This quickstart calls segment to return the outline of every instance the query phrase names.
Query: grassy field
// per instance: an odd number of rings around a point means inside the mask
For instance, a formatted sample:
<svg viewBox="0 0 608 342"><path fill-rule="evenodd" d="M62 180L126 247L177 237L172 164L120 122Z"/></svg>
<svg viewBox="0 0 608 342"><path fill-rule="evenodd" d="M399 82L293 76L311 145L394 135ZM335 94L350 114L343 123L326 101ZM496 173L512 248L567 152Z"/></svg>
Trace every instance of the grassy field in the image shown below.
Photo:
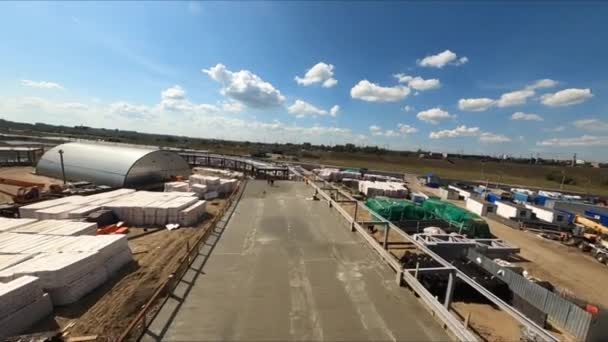
<svg viewBox="0 0 608 342"><path fill-rule="evenodd" d="M445 160L420 159L412 157L372 155L324 152L317 154L319 158L300 158L301 162L306 162L373 169L407 173L422 174L432 172L443 178L476 181L487 181L542 188L559 190L563 170L565 176L572 179L573 185L564 185L564 191L569 191L594 194L608 196L608 169L604 169L584 167L564 167L521 164L502 162L486 162L454 159L451 163ZM546 179L551 174L557 176L558 180L554 181Z"/></svg>

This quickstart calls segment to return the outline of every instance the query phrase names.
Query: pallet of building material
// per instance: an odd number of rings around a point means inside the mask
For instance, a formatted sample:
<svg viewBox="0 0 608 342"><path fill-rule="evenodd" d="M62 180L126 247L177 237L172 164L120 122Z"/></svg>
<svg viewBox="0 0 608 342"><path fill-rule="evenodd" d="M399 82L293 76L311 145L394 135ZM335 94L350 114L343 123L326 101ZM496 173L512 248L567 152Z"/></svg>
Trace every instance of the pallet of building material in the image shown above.
<svg viewBox="0 0 608 342"><path fill-rule="evenodd" d="M36 212L39 210L61 205L71 203L84 196L74 195L76 196L69 196L61 198L43 201L20 207L19 209L20 217L23 218L36 218Z"/></svg>
<svg viewBox="0 0 608 342"><path fill-rule="evenodd" d="M181 226L190 226L196 223L202 217L205 212L206 202L204 201L197 201L197 202L179 212L179 218L178 222L179 222Z"/></svg>
<svg viewBox="0 0 608 342"><path fill-rule="evenodd" d="M188 192L189 190L189 184L186 182L169 182L164 184L164 191L167 192Z"/></svg>
<svg viewBox="0 0 608 342"><path fill-rule="evenodd" d="M39 278L44 289L48 290L61 287L73 282L88 273L102 266L102 262L98 253L94 252L77 252L69 253L66 252L62 253L42 253L32 258L13 266L0 271L0 281L5 282L13 280L26 275L35 276Z"/></svg>
<svg viewBox="0 0 608 342"><path fill-rule="evenodd" d="M42 296L43 293L40 281L37 277L31 276L23 276L6 283L0 283L0 319L1 319L12 313L33 302L37 299Z"/></svg>
<svg viewBox="0 0 608 342"><path fill-rule="evenodd" d="M33 255L31 254L0 254L0 270L2 270L17 264L33 257Z"/></svg>
<svg viewBox="0 0 608 342"><path fill-rule="evenodd" d="M208 192L204 195L204 199L207 200L211 200L217 198L219 195L217 191L210 191L212 192Z"/></svg>
<svg viewBox="0 0 608 342"><path fill-rule="evenodd" d="M75 237L31 234L5 233L0 233L0 254L35 254L47 251L52 247L54 248L58 245L71 243Z"/></svg>
<svg viewBox="0 0 608 342"><path fill-rule="evenodd" d="M95 235L97 227L97 223L60 220L41 220L27 225L16 228L11 232L17 233L30 234L53 235L75 236L84 235Z"/></svg>
<svg viewBox="0 0 608 342"><path fill-rule="evenodd" d="M42 209L36 211L35 215L37 219L41 220L58 219L69 219L69 213L74 210L81 208L82 206L81 204L67 203L60 205Z"/></svg>
<svg viewBox="0 0 608 342"><path fill-rule="evenodd" d="M100 267L87 273L70 283L60 287L49 289L48 293L51 297L52 302L54 306L60 306L70 304L75 302L107 281L108 277L105 267Z"/></svg>
<svg viewBox="0 0 608 342"><path fill-rule="evenodd" d="M202 198L207 191L207 185L201 184L193 184L191 185L191 189L195 194L196 192L197 197Z"/></svg>
<svg viewBox="0 0 608 342"><path fill-rule="evenodd" d="M85 218L91 213L101 209L101 205L86 205L82 207L79 207L67 213L68 219L80 219Z"/></svg>
<svg viewBox="0 0 608 342"><path fill-rule="evenodd" d="M33 223L37 221L37 219L31 218L8 218L0 217L0 232L7 232L19 227Z"/></svg>
<svg viewBox="0 0 608 342"><path fill-rule="evenodd" d="M7 338L21 333L44 318L50 315L53 311L52 303L49 294L44 293L33 302L10 314L5 317L0 319L0 340L3 340Z"/></svg>
<svg viewBox="0 0 608 342"><path fill-rule="evenodd" d="M130 249L126 249L113 255L104 262L104 267L109 277L111 277L119 270L124 266L134 261L132 253Z"/></svg>

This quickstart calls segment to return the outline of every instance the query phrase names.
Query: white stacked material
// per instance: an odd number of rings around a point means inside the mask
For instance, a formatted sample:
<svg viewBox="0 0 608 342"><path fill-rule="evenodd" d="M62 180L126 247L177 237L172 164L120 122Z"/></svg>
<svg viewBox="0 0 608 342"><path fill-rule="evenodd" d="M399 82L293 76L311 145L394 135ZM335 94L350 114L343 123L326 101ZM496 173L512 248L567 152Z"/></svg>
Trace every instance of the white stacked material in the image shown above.
<svg viewBox="0 0 608 342"><path fill-rule="evenodd" d="M339 181L340 179L340 171L339 169L329 168L325 168L321 169L317 169L312 171L316 173L317 173L320 178L327 181Z"/></svg>
<svg viewBox="0 0 608 342"><path fill-rule="evenodd" d="M178 197L164 204L164 208L166 208L167 216L167 223L178 223L180 219L179 213L184 209L189 207L198 201L198 197Z"/></svg>
<svg viewBox="0 0 608 342"><path fill-rule="evenodd" d="M217 169L204 167L194 167L191 171L195 174L205 173L206 174L213 174L218 175L225 178L243 178L244 174L241 172L221 169Z"/></svg>
<svg viewBox="0 0 608 342"><path fill-rule="evenodd" d="M206 184L205 182L205 178L206 176L198 174L194 174L189 177L189 183L191 186L195 184L202 184L202 185Z"/></svg>
<svg viewBox="0 0 608 342"><path fill-rule="evenodd" d="M24 276L6 283L0 283L0 339L3 340L8 337L19 334L43 318L51 314L53 310L51 301L49 296L43 292L39 279L31 276Z"/></svg>
<svg viewBox="0 0 608 342"><path fill-rule="evenodd" d="M89 214L102 208L101 205L85 205L87 206L79 207L67 213L68 219L81 219L87 217ZM95 202L104 201L105 204L106 203L112 200L110 199L100 199L102 200L98 200Z"/></svg>
<svg viewBox="0 0 608 342"><path fill-rule="evenodd" d="M218 192L224 194L226 194L232 192L235 188L237 183L237 179L220 179L220 184L218 188Z"/></svg>
<svg viewBox="0 0 608 342"><path fill-rule="evenodd" d="M192 184L191 186L191 190L198 195L197 196L197 197L202 198L207 191L207 186L203 184Z"/></svg>
<svg viewBox="0 0 608 342"><path fill-rule="evenodd" d="M204 198L206 200L211 200L217 198L219 195L217 191L213 191L205 193Z"/></svg>
<svg viewBox="0 0 608 342"><path fill-rule="evenodd" d="M510 188L511 192L514 192L523 193L530 196L531 195L535 195L535 191L527 189L521 188Z"/></svg>
<svg viewBox="0 0 608 342"><path fill-rule="evenodd" d="M81 204L67 203L60 205L51 207L38 210L35 214L37 219L41 220L60 219L69 219L69 213L74 210L81 208L82 206Z"/></svg>
<svg viewBox="0 0 608 342"><path fill-rule="evenodd" d="M40 210L53 207L72 202L84 196L71 196L50 200L35 203L25 206L19 208L20 218L36 218L36 211Z"/></svg>
<svg viewBox="0 0 608 342"><path fill-rule="evenodd" d="M197 202L179 212L179 219L178 221L181 226L189 226L199 221L199 219L203 216L205 212L206 202L204 201L197 201Z"/></svg>
<svg viewBox="0 0 608 342"><path fill-rule="evenodd" d="M43 220L13 229L11 232L16 233L51 235L64 235L68 236L89 235L96 235L97 225L96 223L88 222L70 221L62 220Z"/></svg>
<svg viewBox="0 0 608 342"><path fill-rule="evenodd" d="M172 192L176 191L181 192L188 192L189 190L189 186L187 182L169 182L164 184L164 191L167 192Z"/></svg>
<svg viewBox="0 0 608 342"><path fill-rule="evenodd" d="M25 219L23 218L18 219L12 218L8 218L0 217L0 232L3 232L10 231L15 228L26 225L30 224L37 221L36 219L30 218Z"/></svg>
<svg viewBox="0 0 608 342"><path fill-rule="evenodd" d="M380 196L384 196L398 198L403 198L407 197L408 189L404 187L402 183L392 182L381 182L363 181L359 181L358 185L359 187L359 191L364 194L368 197Z"/></svg>
<svg viewBox="0 0 608 342"><path fill-rule="evenodd" d="M31 254L0 254L0 270L1 270L5 269L22 262L33 257L33 255Z"/></svg>
<svg viewBox="0 0 608 342"><path fill-rule="evenodd" d="M0 233L0 254L22 250L35 255L14 254L12 259L0 258L0 262L13 265L0 269L0 282L6 282L26 275L39 276L43 288L49 292L55 305L62 305L74 302L101 284L125 264L132 261L132 255L127 242L127 237L123 235L85 236L51 236L9 233Z"/></svg>

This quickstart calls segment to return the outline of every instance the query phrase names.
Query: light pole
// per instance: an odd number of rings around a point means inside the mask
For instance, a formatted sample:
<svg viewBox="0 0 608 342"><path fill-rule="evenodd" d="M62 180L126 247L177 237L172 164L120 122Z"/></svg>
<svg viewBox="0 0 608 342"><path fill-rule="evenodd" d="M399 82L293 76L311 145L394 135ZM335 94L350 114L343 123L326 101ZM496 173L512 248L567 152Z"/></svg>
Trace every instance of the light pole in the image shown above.
<svg viewBox="0 0 608 342"><path fill-rule="evenodd" d="M66 180L64 164L63 154L64 152L61 148L58 152L60 156L61 169L62 171L63 183L65 186L67 182Z"/></svg>

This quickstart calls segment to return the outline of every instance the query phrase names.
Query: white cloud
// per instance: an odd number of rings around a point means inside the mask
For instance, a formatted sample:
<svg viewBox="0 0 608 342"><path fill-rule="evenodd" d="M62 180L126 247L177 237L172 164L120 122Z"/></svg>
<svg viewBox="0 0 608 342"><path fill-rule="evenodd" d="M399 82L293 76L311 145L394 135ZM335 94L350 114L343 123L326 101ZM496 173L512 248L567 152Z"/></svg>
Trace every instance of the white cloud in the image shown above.
<svg viewBox="0 0 608 342"><path fill-rule="evenodd" d="M467 127L466 125L462 125L450 130L442 130L430 133L428 138L435 139L452 138L459 137L463 137L474 136L479 135L480 131L479 127Z"/></svg>
<svg viewBox="0 0 608 342"><path fill-rule="evenodd" d="M450 64L451 65L460 65L464 64L468 62L468 58L464 56L460 58L453 52L449 50L446 50L442 52L434 55L427 56L421 60L417 61L419 66L428 67L442 68L446 65Z"/></svg>
<svg viewBox="0 0 608 342"><path fill-rule="evenodd" d="M538 80L534 83L533 84L526 87L528 89L533 89L531 90L546 88L551 88L556 86L560 83L559 82L549 79L540 79L542 80Z"/></svg>
<svg viewBox="0 0 608 342"><path fill-rule="evenodd" d="M222 110L226 112L235 113L237 113L242 112L245 108L243 104L239 102L235 101L230 101L226 102L223 102L221 105Z"/></svg>
<svg viewBox="0 0 608 342"><path fill-rule="evenodd" d="M68 110L72 110L83 111L87 110L89 107L86 105L81 103L75 102L66 102L68 103L64 103L60 104L60 108Z"/></svg>
<svg viewBox="0 0 608 342"><path fill-rule="evenodd" d="M471 98L469 99L460 99L458 102L458 109L465 111L474 111L478 112L480 111L484 111L492 107L495 103L495 101L489 98Z"/></svg>
<svg viewBox="0 0 608 342"><path fill-rule="evenodd" d="M136 105L123 101L112 103L109 106L109 110L111 113L123 116L135 118L141 118L146 116L151 113L152 109L144 105Z"/></svg>
<svg viewBox="0 0 608 342"><path fill-rule="evenodd" d="M335 117L336 117L340 110L340 106L339 105L335 105L333 106L332 106L329 112L330 116Z"/></svg>
<svg viewBox="0 0 608 342"><path fill-rule="evenodd" d="M29 80L23 79L25 80L21 80L21 84L24 86L43 89L63 89L63 87L59 84L54 82L42 81L37 81Z"/></svg>
<svg viewBox="0 0 608 342"><path fill-rule="evenodd" d="M543 121L543 118L537 114L520 112L516 112L512 114L511 119L512 120L535 121Z"/></svg>
<svg viewBox="0 0 608 342"><path fill-rule="evenodd" d="M543 131L548 132L561 132L565 130L567 128L564 126L555 126L557 127L549 128L544 128Z"/></svg>
<svg viewBox="0 0 608 342"><path fill-rule="evenodd" d="M398 123L398 129L400 133L405 134L410 134L418 132L418 129L416 128L406 124Z"/></svg>
<svg viewBox="0 0 608 342"><path fill-rule="evenodd" d="M527 101L527 99L535 95L535 91L528 89L522 89L524 90L519 90L503 94L496 103L498 107L508 107L512 106L525 104Z"/></svg>
<svg viewBox="0 0 608 342"><path fill-rule="evenodd" d="M296 115L296 117L300 118L308 116L322 116L329 115L334 117L338 114L339 110L339 106L335 105L328 111L317 107L309 103L299 99L297 99L292 105L288 107L288 112L291 114Z"/></svg>
<svg viewBox="0 0 608 342"><path fill-rule="evenodd" d="M407 84L407 86L413 89L421 91L436 89L440 88L441 84L439 79L424 79L420 77L414 77L410 76L400 73L393 76L398 79L399 83Z"/></svg>
<svg viewBox="0 0 608 342"><path fill-rule="evenodd" d="M450 115L449 112L443 110L439 108L432 108L427 110L419 112L417 115L417 119L433 124L438 124L440 121L455 118L455 115Z"/></svg>
<svg viewBox="0 0 608 342"><path fill-rule="evenodd" d="M352 98L358 99L369 102L396 102L401 100L408 96L410 92L409 88L404 86L384 87L378 85L370 82L367 80L362 80L352 88L350 92Z"/></svg>
<svg viewBox="0 0 608 342"><path fill-rule="evenodd" d="M584 135L580 137L566 138L553 138L538 142L537 145L544 146L554 146L565 147L578 146L582 147L603 146L608 146L608 136L598 136Z"/></svg>
<svg viewBox="0 0 608 342"><path fill-rule="evenodd" d="M562 90L552 94L546 94L541 97L541 101L544 105L551 106L567 106L581 103L589 99L593 96L591 89L587 88L583 89L575 88L568 89Z"/></svg>
<svg viewBox="0 0 608 342"><path fill-rule="evenodd" d="M512 139L504 135L491 133L489 132L484 132L480 134L479 140L480 142L489 143L499 143L510 142L511 140Z"/></svg>
<svg viewBox="0 0 608 342"><path fill-rule="evenodd" d="M369 127L370 133L375 136L382 135L382 128L376 125L372 125L370 126Z"/></svg>
<svg viewBox="0 0 608 342"><path fill-rule="evenodd" d="M608 122L599 120L600 119L582 119L574 121L574 126L580 129L590 131L604 132L608 132Z"/></svg>
<svg viewBox="0 0 608 342"><path fill-rule="evenodd" d="M228 97L241 102L247 106L257 108L266 108L280 105L285 101L285 97L269 83L263 80L258 76L247 70L241 70L237 72L230 71L222 64L218 64L210 68L202 70L205 74L209 75L212 79L222 84L223 88L221 90L222 94Z"/></svg>
<svg viewBox="0 0 608 342"><path fill-rule="evenodd" d="M335 86L338 82L334 77L334 66L331 64L327 64L323 62L319 62L308 70L302 78L298 76L295 77L296 82L300 85L307 86L312 85L317 83L321 83L323 87L328 88Z"/></svg>
<svg viewBox="0 0 608 342"><path fill-rule="evenodd" d="M391 129L384 131L380 126L374 125L368 127L372 136L379 136L392 137L405 136L405 135L418 132L419 130L409 125L399 123L396 130Z"/></svg>
<svg viewBox="0 0 608 342"><path fill-rule="evenodd" d="M410 112L415 110L415 108L411 106L407 105L403 107L403 110L407 112Z"/></svg>

